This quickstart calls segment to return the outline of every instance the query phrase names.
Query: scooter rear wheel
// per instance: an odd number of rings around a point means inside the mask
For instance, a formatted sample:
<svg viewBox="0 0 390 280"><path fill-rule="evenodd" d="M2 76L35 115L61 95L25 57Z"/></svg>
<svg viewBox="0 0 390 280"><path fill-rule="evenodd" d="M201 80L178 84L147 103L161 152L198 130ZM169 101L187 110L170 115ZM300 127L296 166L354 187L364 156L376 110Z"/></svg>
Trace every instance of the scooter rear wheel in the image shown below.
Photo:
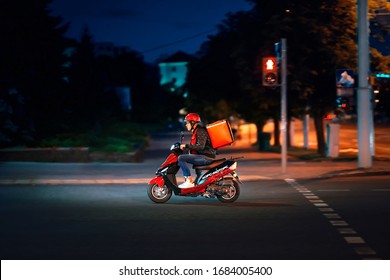
<svg viewBox="0 0 390 280"><path fill-rule="evenodd" d="M170 199L172 195L172 190L165 185L165 183L161 188L159 185L155 184L150 184L148 187L147 193L149 197L153 202L158 203L164 203Z"/></svg>
<svg viewBox="0 0 390 280"><path fill-rule="evenodd" d="M235 180L231 180L233 184L229 186L229 190L226 194L222 195L217 195L217 199L221 202L226 203L231 203L237 200L240 194L240 190L239 185Z"/></svg>

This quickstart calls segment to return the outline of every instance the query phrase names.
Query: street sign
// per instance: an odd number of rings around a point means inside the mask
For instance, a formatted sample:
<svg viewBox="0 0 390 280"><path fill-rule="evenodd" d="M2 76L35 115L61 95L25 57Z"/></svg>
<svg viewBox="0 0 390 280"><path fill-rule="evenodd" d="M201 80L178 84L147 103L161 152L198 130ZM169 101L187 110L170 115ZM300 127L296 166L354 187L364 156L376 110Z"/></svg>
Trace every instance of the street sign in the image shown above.
<svg viewBox="0 0 390 280"><path fill-rule="evenodd" d="M355 78L354 71L351 69L337 69L336 72L336 80L337 92L337 96L352 96L354 92L355 82Z"/></svg>

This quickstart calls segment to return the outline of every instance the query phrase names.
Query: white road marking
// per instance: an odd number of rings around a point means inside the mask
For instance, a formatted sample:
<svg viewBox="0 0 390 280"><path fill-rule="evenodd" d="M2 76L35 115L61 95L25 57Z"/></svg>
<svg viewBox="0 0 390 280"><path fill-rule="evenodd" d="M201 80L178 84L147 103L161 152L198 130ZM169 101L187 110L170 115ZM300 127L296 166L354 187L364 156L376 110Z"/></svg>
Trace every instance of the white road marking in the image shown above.
<svg viewBox="0 0 390 280"><path fill-rule="evenodd" d="M331 220L330 223L334 226L348 226L348 223L342 220Z"/></svg>
<svg viewBox="0 0 390 280"><path fill-rule="evenodd" d="M347 236L349 237L344 237L344 238L348 244L364 244L365 242L362 237L356 236Z"/></svg>
<svg viewBox="0 0 390 280"><path fill-rule="evenodd" d="M354 229L347 227L342 227L338 228L339 233L342 234L356 234L356 231Z"/></svg>
<svg viewBox="0 0 390 280"><path fill-rule="evenodd" d="M322 208L317 208L322 212L334 212L334 209L330 208L324 208L326 207Z"/></svg>
<svg viewBox="0 0 390 280"><path fill-rule="evenodd" d="M306 198L323 213L324 217L328 218L330 223L336 228L341 235L344 235L344 240L356 251L354 252L363 258L361 259L378 259L374 250L367 246L363 247L360 245L365 244L364 239L357 235L357 233L354 229L350 227L346 221L342 220L340 216L326 203L313 193L307 188L301 185L293 179L285 179L286 182L293 187L299 192ZM349 192L349 189L322 189L317 192ZM372 191L390 191L390 189L375 189Z"/></svg>
<svg viewBox="0 0 390 280"><path fill-rule="evenodd" d="M342 218L336 213L324 213L323 215L329 219L337 219Z"/></svg>
<svg viewBox="0 0 390 280"><path fill-rule="evenodd" d="M369 247L358 247L354 248L356 253L359 255L376 255L376 252L372 249Z"/></svg>

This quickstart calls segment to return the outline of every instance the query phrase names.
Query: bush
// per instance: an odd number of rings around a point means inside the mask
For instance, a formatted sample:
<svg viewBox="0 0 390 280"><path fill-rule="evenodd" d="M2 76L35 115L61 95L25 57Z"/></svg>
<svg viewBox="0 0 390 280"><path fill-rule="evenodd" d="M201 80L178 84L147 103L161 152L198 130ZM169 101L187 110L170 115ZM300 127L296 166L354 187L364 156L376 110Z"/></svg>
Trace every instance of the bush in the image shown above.
<svg viewBox="0 0 390 280"><path fill-rule="evenodd" d="M138 143L145 141L148 133L143 126L133 123L119 122L121 123L110 123L100 126L100 125L86 132L82 133L77 132L71 133L66 133L58 134L52 137L42 140L39 144L40 147L90 147L92 151L111 152L117 152L124 153L133 151Z"/></svg>
<svg viewBox="0 0 390 280"><path fill-rule="evenodd" d="M58 134L53 137L42 140L39 144L40 147L82 147L89 146L88 136L85 134L76 134L66 133L64 134Z"/></svg>
<svg viewBox="0 0 390 280"><path fill-rule="evenodd" d="M92 147L91 147L93 151L110 152L116 152L125 153L133 151L136 143L130 140L114 137L105 137L100 140L96 146Z"/></svg>

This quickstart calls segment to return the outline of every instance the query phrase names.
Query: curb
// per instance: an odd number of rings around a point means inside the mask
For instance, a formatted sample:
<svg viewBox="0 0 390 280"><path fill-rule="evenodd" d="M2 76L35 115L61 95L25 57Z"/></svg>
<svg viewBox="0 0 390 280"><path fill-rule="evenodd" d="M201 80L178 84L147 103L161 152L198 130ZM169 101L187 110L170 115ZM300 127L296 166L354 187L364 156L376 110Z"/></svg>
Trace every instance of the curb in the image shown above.
<svg viewBox="0 0 390 280"><path fill-rule="evenodd" d="M344 177L349 177L368 176L377 176L390 175L390 170L376 171L362 171L356 170L358 171L354 171L336 174L330 175L321 175L316 177L319 178L325 178Z"/></svg>
<svg viewBox="0 0 390 280"><path fill-rule="evenodd" d="M119 185L146 184L150 181L151 178L125 178L121 179L0 179L0 185L57 185L88 185L95 184L104 185L108 184ZM343 173L313 177L303 178L305 177L299 178L300 177L294 178L299 180L306 179L325 179L339 177L350 177L367 176L371 176L390 175L390 169L385 171L379 171L365 172L363 171ZM245 181L257 181L282 180L287 178L275 178L263 176L251 175L244 175L239 178L245 183Z"/></svg>

